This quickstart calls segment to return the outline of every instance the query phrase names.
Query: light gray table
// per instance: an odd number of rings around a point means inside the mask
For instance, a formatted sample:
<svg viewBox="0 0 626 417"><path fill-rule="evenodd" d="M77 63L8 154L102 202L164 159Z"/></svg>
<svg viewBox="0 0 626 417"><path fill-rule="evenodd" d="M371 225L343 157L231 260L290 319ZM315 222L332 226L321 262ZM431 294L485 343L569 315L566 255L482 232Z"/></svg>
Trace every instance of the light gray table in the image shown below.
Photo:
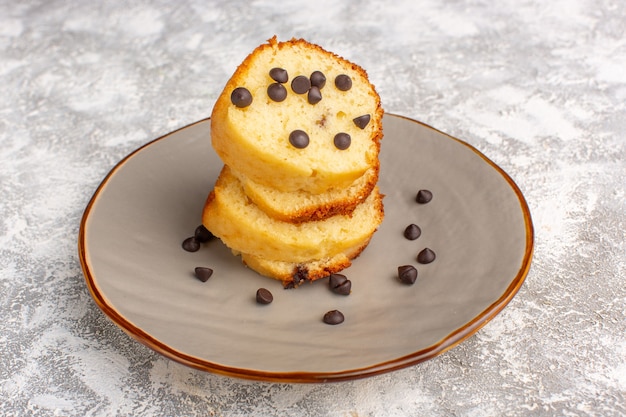
<svg viewBox="0 0 626 417"><path fill-rule="evenodd" d="M0 6L0 415L121 416L131 415L210 416L502 416L624 416L626 412L626 35L626 4L620 0L533 1L337 1L292 2L244 1L122 2L4 1ZM209 116L214 101L231 72L250 50L276 33L280 39L302 36L366 67L388 112L415 118L472 144L507 171L520 186L530 205L536 232L534 263L522 289L505 310L475 336L432 361L378 377L326 385L293 385L244 381L197 371L170 361L129 338L100 311L88 294L78 260L76 241L82 211L100 181L118 160L139 146L170 131Z"/></svg>

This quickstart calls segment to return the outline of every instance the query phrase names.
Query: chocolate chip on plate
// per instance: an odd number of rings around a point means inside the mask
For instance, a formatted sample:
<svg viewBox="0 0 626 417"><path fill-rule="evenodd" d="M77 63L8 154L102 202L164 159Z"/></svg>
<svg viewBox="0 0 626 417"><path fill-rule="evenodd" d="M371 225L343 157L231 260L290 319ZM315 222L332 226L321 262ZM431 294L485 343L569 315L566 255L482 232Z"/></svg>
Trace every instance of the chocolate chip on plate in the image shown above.
<svg viewBox="0 0 626 417"><path fill-rule="evenodd" d="M307 97L308 102L313 105L316 104L322 100L322 96L320 91L318 87L314 86L312 86L308 92Z"/></svg>
<svg viewBox="0 0 626 417"><path fill-rule="evenodd" d="M275 102L280 102L284 101L287 96L287 90L282 84L278 83L273 83L268 86L267 91L268 96Z"/></svg>
<svg viewBox="0 0 626 417"><path fill-rule="evenodd" d="M340 150L344 150L350 147L351 142L351 138L349 134L342 132L337 134L336 134L334 138L334 144L336 148Z"/></svg>
<svg viewBox="0 0 626 417"><path fill-rule="evenodd" d="M351 282L345 275L341 274L331 274L329 278L329 286L330 290L337 294L344 295L349 295L351 291Z"/></svg>
<svg viewBox="0 0 626 417"><path fill-rule="evenodd" d="M411 265L398 266L398 277L402 283L410 285L414 284L417 278L418 274L417 269Z"/></svg>
<svg viewBox="0 0 626 417"><path fill-rule="evenodd" d="M264 288L259 288L256 293L256 299L257 303L266 305L272 303L273 299L273 297L272 293L268 290Z"/></svg>
<svg viewBox="0 0 626 417"><path fill-rule="evenodd" d="M321 89L325 86L326 80L326 78L324 74L320 71L314 71L310 76L310 80L311 86L313 86L317 87Z"/></svg>
<svg viewBox="0 0 626 417"><path fill-rule="evenodd" d="M331 310L324 314L323 319L324 323L332 325L336 325L342 323L344 320L344 315L338 310Z"/></svg>
<svg viewBox="0 0 626 417"><path fill-rule="evenodd" d="M182 242L182 246L185 251L191 252L195 252L199 250L201 245L200 244L196 237L189 237Z"/></svg>
<svg viewBox="0 0 626 417"><path fill-rule="evenodd" d="M309 78L305 76L301 75L296 77L292 80L291 87L294 92L298 94L303 94L307 92L308 92L311 87L311 84Z"/></svg>
<svg viewBox="0 0 626 417"><path fill-rule="evenodd" d="M367 126L370 121L371 117L368 113L364 115L360 116L353 119L354 124L361 129L363 129Z"/></svg>
<svg viewBox="0 0 626 417"><path fill-rule="evenodd" d="M196 276L200 281L205 282L212 276L213 272L214 271L210 268L206 267L196 267L194 271Z"/></svg>
<svg viewBox="0 0 626 417"><path fill-rule="evenodd" d="M275 81L279 83L286 83L288 80L288 73L285 69L281 68L272 68L269 72L270 77Z"/></svg>
<svg viewBox="0 0 626 417"><path fill-rule="evenodd" d="M436 259L436 256L435 252L428 248L426 248L419 252L417 257L417 261L422 264L428 264L432 262Z"/></svg>
<svg viewBox="0 0 626 417"><path fill-rule="evenodd" d="M289 141L294 148L302 149L307 147L309 143L309 136L304 131L300 130L295 130L289 134Z"/></svg>
<svg viewBox="0 0 626 417"><path fill-rule="evenodd" d="M240 108L244 108L250 105L253 99L250 91L243 87L235 88L231 94L231 101L236 107Z"/></svg>
<svg viewBox="0 0 626 417"><path fill-rule="evenodd" d="M195 229L194 236L198 242L203 243L207 242L215 237L214 236L204 225L200 225Z"/></svg>
<svg viewBox="0 0 626 417"><path fill-rule="evenodd" d="M428 190L422 189L423 190L419 190L416 196L416 202L420 204L425 204L431 201L433 197L433 196L432 192Z"/></svg>
<svg viewBox="0 0 626 417"><path fill-rule="evenodd" d="M421 235L421 231L420 227L414 224L411 224L405 228L404 233L404 237L409 240L414 240L420 237Z"/></svg>
<svg viewBox="0 0 626 417"><path fill-rule="evenodd" d="M351 79L348 75L344 74L340 74L342 75L338 75L335 79L335 84L336 88L342 91L349 91L352 86L352 81Z"/></svg>

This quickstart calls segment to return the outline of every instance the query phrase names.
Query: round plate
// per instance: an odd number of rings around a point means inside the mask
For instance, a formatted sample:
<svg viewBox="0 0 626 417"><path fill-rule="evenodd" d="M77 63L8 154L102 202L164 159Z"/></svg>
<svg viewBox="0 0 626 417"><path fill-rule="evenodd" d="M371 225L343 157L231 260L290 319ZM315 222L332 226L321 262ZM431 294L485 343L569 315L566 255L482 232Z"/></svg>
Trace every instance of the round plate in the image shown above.
<svg viewBox="0 0 626 417"><path fill-rule="evenodd" d="M386 113L381 154L380 188L385 197L385 220L362 255L344 273L352 282L352 293L347 297L330 292L326 279L285 291L279 282L261 276L245 267L219 240L213 240L194 253L185 252L180 245L200 223L202 207L223 165L210 146L210 122L203 120L148 143L122 160L104 179L85 210L79 234L79 254L88 287L99 308L128 334L165 356L195 368L243 378L288 382L320 382L352 379L383 373L418 363L442 353L475 333L504 307L518 291L530 267L533 244L533 231L529 209L519 189L505 172L471 146L419 122ZM397 277L397 266L414 264L420 272L415 285L402 284ZM323 314L336 308L345 314L344 323L333 326L322 323ZM275 295L272 305L258 305L254 297L259 287L267 288ZM416 255L427 246L438 255L432 264L417 264ZM422 235L413 242L402 237L405 227L413 222L421 227ZM206 283L194 278L196 266L209 266L215 273ZM427 204L417 204L414 197L419 189L429 189L435 197Z"/></svg>

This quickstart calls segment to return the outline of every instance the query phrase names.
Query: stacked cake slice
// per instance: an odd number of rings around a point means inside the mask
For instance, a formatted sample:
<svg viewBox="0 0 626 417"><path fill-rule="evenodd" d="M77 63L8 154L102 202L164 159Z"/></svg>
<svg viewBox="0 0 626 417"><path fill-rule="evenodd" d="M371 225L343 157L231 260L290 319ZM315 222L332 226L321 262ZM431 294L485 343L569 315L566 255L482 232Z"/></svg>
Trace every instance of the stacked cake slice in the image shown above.
<svg viewBox="0 0 626 417"><path fill-rule="evenodd" d="M346 268L366 247L383 218L382 197L377 188L379 165L378 156L382 134L382 110L379 97L363 69L302 39L279 42L273 38L254 50L237 69L215 104L211 118L211 136L214 149L225 164L204 208L203 224L237 254L247 266L262 274L282 281L285 286L296 286L303 281L319 279Z"/></svg>

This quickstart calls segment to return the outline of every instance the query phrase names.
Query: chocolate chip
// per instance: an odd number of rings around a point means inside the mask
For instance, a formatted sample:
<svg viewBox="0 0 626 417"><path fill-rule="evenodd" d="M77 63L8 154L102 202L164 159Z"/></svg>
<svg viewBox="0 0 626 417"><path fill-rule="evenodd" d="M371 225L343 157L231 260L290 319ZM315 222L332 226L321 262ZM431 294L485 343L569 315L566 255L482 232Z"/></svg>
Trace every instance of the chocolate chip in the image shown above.
<svg viewBox="0 0 626 417"><path fill-rule="evenodd" d="M329 287L332 289L337 287L348 281L347 277L345 275L336 273L337 274L331 274L329 277Z"/></svg>
<svg viewBox="0 0 626 417"><path fill-rule="evenodd" d="M292 274L292 284L291 288L293 288L297 286L303 281L308 280L308 269L306 266L302 265L298 264L300 265L297 265Z"/></svg>
<svg viewBox="0 0 626 417"><path fill-rule="evenodd" d="M326 81L326 78L324 74L320 71L314 71L310 76L310 80L311 86L313 86L317 87L321 90L325 85Z"/></svg>
<svg viewBox="0 0 626 417"><path fill-rule="evenodd" d="M295 130L289 134L289 141L294 148L302 149L307 147L309 143L309 138L305 131L299 130Z"/></svg>
<svg viewBox="0 0 626 417"><path fill-rule="evenodd" d="M323 317L323 319L324 323L332 325L336 325L342 323L344 320L344 315L338 310L331 310L326 313Z"/></svg>
<svg viewBox="0 0 626 417"><path fill-rule="evenodd" d="M331 274L329 280L329 286L330 290L338 294L343 295L349 295L351 291L351 282L345 275L341 274Z"/></svg>
<svg viewBox="0 0 626 417"><path fill-rule="evenodd" d="M334 136L334 144L337 149L342 150L348 149L351 143L351 138L349 134L341 132Z"/></svg>
<svg viewBox="0 0 626 417"><path fill-rule="evenodd" d="M398 277L402 283L410 285L414 284L417 278L418 274L417 269L411 265L398 266Z"/></svg>
<svg viewBox="0 0 626 417"><path fill-rule="evenodd" d="M313 105L316 104L322 100L322 96L320 91L318 87L314 86L312 86L308 92L307 99L309 103Z"/></svg>
<svg viewBox="0 0 626 417"><path fill-rule="evenodd" d="M436 255L431 249L427 248L426 248L419 252L419 253L417 257L417 261L422 264L427 264L432 262L436 259Z"/></svg>
<svg viewBox="0 0 626 417"><path fill-rule="evenodd" d="M214 236L204 225L200 225L195 229L194 236L198 242L203 243L207 242L212 239L214 238Z"/></svg>
<svg viewBox="0 0 626 417"><path fill-rule="evenodd" d="M268 96L275 102L280 102L284 101L287 96L287 90L282 84L278 83L273 83L268 86L267 91Z"/></svg>
<svg viewBox="0 0 626 417"><path fill-rule="evenodd" d="M273 297L272 293L268 290L264 288L259 288L256 293L256 299L257 303L262 304L268 304L272 303L273 299Z"/></svg>
<svg viewBox="0 0 626 417"><path fill-rule="evenodd" d="M183 241L182 246L185 251L191 252L195 252L199 250L201 245L200 244L196 237L189 237Z"/></svg>
<svg viewBox="0 0 626 417"><path fill-rule="evenodd" d="M422 189L423 190L419 190L416 196L416 202L420 204L425 204L431 201L433 196L431 191Z"/></svg>
<svg viewBox="0 0 626 417"><path fill-rule="evenodd" d="M288 73L285 69L281 68L272 68L269 72L270 77L275 81L279 83L286 83L288 80Z"/></svg>
<svg viewBox="0 0 626 417"><path fill-rule="evenodd" d="M205 282L212 276L213 272L214 271L210 268L206 267L196 267L195 270L195 275L200 281Z"/></svg>
<svg viewBox="0 0 626 417"><path fill-rule="evenodd" d="M405 228L404 235L408 240L414 240L420 237L421 233L421 229L417 225L413 224L411 224Z"/></svg>
<svg viewBox="0 0 626 417"><path fill-rule="evenodd" d="M364 114L366 115L363 115L353 119L354 124L361 129L363 129L367 126L370 121L371 117L369 114Z"/></svg>
<svg viewBox="0 0 626 417"><path fill-rule="evenodd" d="M349 91L352 85L352 81L351 78L347 75L343 74L339 75L335 78L335 84L336 88L342 91Z"/></svg>
<svg viewBox="0 0 626 417"><path fill-rule="evenodd" d="M305 76L301 75L294 78L291 84L291 87L294 92L298 94L303 94L307 92L310 88L311 86L310 79Z"/></svg>
<svg viewBox="0 0 626 417"><path fill-rule="evenodd" d="M237 87L239 88L235 88L231 94L231 101L236 107L240 108L244 108L248 106L252 103L252 96L250 92L246 88L242 87Z"/></svg>

